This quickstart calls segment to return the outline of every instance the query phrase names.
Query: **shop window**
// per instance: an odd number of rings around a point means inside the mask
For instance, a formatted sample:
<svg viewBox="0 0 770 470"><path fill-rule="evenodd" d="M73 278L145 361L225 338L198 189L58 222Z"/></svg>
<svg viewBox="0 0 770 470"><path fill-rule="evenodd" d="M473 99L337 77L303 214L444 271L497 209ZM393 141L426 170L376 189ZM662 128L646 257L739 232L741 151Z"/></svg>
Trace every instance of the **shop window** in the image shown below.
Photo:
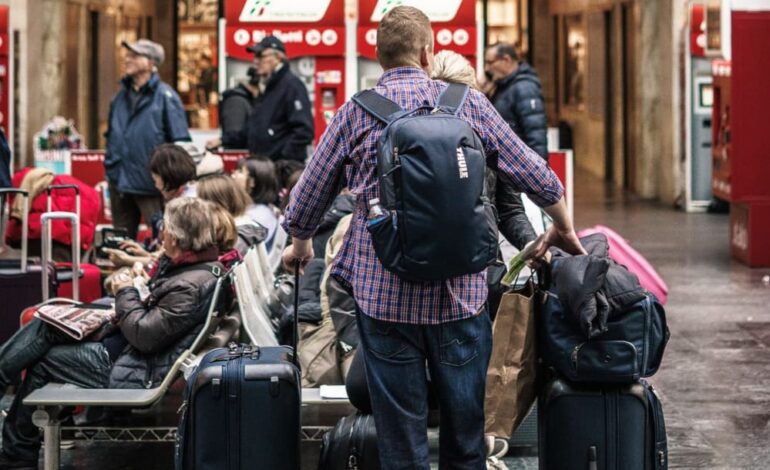
<svg viewBox="0 0 770 470"><path fill-rule="evenodd" d="M528 39L528 0L519 0L515 1L505 0L488 0L486 3L486 12L487 44L508 43L514 45L522 57L526 57L527 52L529 48Z"/></svg>
<svg viewBox="0 0 770 470"><path fill-rule="evenodd" d="M191 128L205 129L218 127L216 108L218 103L217 90L217 36L218 0L180 0L178 4L178 26L179 24L177 90L184 105Z"/></svg>
<svg viewBox="0 0 770 470"><path fill-rule="evenodd" d="M569 15L564 17L564 87L564 105L579 109L583 109L585 105L585 78L587 69L586 42L586 35L583 14Z"/></svg>

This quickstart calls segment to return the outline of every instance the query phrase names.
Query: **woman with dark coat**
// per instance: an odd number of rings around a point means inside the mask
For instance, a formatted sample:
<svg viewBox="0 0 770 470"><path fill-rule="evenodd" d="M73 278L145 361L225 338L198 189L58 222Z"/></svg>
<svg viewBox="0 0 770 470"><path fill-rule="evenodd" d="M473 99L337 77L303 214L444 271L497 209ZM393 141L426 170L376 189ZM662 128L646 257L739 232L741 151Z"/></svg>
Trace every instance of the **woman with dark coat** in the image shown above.
<svg viewBox="0 0 770 470"><path fill-rule="evenodd" d="M55 328L35 318L0 348L0 386L8 386L25 368L27 372L4 422L0 468L37 468L40 443L39 431L30 418L34 409L22 405L22 400L33 391L51 382L63 382L86 388L152 388L158 386L182 352L190 346L203 325L222 265L217 261L218 253L209 203L195 198L177 198L166 206L161 237L164 253L152 269L144 291L127 272L113 280L112 289L115 295L116 329L120 331L101 340L77 342Z"/></svg>

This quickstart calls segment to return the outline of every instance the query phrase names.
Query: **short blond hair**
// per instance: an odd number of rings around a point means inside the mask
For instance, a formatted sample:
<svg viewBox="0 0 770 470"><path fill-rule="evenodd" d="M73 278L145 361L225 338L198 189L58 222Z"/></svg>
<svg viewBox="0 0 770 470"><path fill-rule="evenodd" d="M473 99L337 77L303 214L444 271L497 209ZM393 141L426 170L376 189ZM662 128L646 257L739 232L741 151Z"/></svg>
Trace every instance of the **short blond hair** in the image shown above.
<svg viewBox="0 0 770 470"><path fill-rule="evenodd" d="M444 50L435 55L432 78L450 83L456 83L463 84L475 89L479 89L475 70L467 59L461 55L453 51Z"/></svg>
<svg viewBox="0 0 770 470"><path fill-rule="evenodd" d="M230 212L233 217L238 217L244 214L245 211L252 201L246 190L237 184L234 179L226 175L211 175L198 180L196 187L198 197L210 201L223 207Z"/></svg>
<svg viewBox="0 0 770 470"><path fill-rule="evenodd" d="M401 66L419 64L421 51L427 46L432 50L432 30L429 18L420 10L414 7L406 6L399 6L394 8L383 17L378 27L377 34L377 57L380 65L385 69Z"/></svg>
<svg viewBox="0 0 770 470"><path fill-rule="evenodd" d="M188 197L179 197L168 202L164 210L163 230L176 237L180 250L199 252L215 246L213 219L211 213L211 204L201 199Z"/></svg>
<svg viewBox="0 0 770 470"><path fill-rule="evenodd" d="M223 207L218 204L213 203L209 203L212 215L214 227L214 239L220 253L226 253L234 248L238 239L238 233L235 221L231 214Z"/></svg>

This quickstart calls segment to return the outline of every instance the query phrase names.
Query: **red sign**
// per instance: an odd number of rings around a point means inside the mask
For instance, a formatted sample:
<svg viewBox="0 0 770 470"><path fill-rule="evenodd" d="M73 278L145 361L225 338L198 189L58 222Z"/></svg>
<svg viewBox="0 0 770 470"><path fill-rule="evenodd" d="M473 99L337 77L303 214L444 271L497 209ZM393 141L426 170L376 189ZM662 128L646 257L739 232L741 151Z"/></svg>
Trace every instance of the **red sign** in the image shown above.
<svg viewBox="0 0 770 470"><path fill-rule="evenodd" d="M214 153L222 158L225 173L232 173L235 169L236 165L238 161L249 156L249 152L246 150L223 150Z"/></svg>
<svg viewBox="0 0 770 470"><path fill-rule="evenodd" d="M105 150L73 150L70 155L71 159L71 175L92 187L105 180L105 172L104 168Z"/></svg>
<svg viewBox="0 0 770 470"><path fill-rule="evenodd" d="M571 220L575 220L573 215L574 207L573 201L574 185L573 158L573 154L571 150L564 150L555 152L549 152L549 165L561 182L564 187L565 191L564 195Z"/></svg>
<svg viewBox="0 0 770 470"><path fill-rule="evenodd" d="M477 43L476 38L477 31L475 26L457 26L433 25L434 41L434 51L438 52L446 49L454 51L462 55L469 56L475 56ZM377 35L377 25L373 25L358 28L358 39L357 39L359 55L363 57L375 60L377 55L375 51Z"/></svg>
<svg viewBox="0 0 770 470"><path fill-rule="evenodd" d="M690 6L690 49L692 57L705 57L706 35L705 10L704 5L696 3Z"/></svg>
<svg viewBox="0 0 770 470"><path fill-rule="evenodd" d="M225 17L228 25L245 24L252 26L263 24L273 26L277 24L300 24L304 23L308 26L344 25L344 0L225 0Z"/></svg>
<svg viewBox="0 0 770 470"><path fill-rule="evenodd" d="M0 5L0 54L7 55L9 52L9 6L5 5Z"/></svg>
<svg viewBox="0 0 770 470"><path fill-rule="evenodd" d="M415 7L425 12L433 24L451 23L453 25L459 25L476 26L476 0L404 0L396 3L391 0L359 0L359 25L364 26L377 25L386 12L398 5L406 5Z"/></svg>
<svg viewBox="0 0 770 470"><path fill-rule="evenodd" d="M770 237L770 201L763 202L732 203L730 210L730 247L732 256L750 267L770 267L770 246L767 242Z"/></svg>
<svg viewBox="0 0 770 470"><path fill-rule="evenodd" d="M248 25L240 24L226 26L226 56L233 58L249 61L253 59L253 53L247 51L246 47L258 42L267 35L274 35L285 43L288 58L307 56L340 56L345 54L345 32L344 27L290 26L260 25Z"/></svg>

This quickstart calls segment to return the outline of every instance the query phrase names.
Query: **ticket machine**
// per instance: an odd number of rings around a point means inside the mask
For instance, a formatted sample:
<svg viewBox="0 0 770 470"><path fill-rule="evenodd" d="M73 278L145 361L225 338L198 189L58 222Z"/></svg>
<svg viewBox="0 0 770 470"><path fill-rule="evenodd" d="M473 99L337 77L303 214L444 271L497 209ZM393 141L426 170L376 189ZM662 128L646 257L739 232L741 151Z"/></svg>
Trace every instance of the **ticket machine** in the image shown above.
<svg viewBox="0 0 770 470"><path fill-rule="evenodd" d="M315 122L315 138L316 142L326 128L330 119L345 100L345 33L344 0L304 0L282 1L249 0L225 0L225 17L220 23L220 55L226 59L220 61L220 92L246 79L248 68L252 65L253 55L245 49L268 35L273 35L284 41L292 70L307 86Z"/></svg>
<svg viewBox="0 0 770 470"><path fill-rule="evenodd" d="M397 2L390 0L357 0L358 22L356 39L358 58L358 90L366 89L374 86L382 73L382 69L377 62L375 51L378 25L383 16L397 5L408 5L421 9L430 18L434 36L435 52L447 49L452 50L466 57L477 70L483 69L483 23L476 17L476 0L408 0Z"/></svg>
<svg viewBox="0 0 770 470"><path fill-rule="evenodd" d="M687 140L686 155L686 207L687 212L705 210L712 199L711 183L712 167L712 109L714 97L710 59L706 57L706 48L705 7L703 3L694 3L690 5L688 31L688 40L686 44L685 66L686 74L686 102L687 106L686 127Z"/></svg>

